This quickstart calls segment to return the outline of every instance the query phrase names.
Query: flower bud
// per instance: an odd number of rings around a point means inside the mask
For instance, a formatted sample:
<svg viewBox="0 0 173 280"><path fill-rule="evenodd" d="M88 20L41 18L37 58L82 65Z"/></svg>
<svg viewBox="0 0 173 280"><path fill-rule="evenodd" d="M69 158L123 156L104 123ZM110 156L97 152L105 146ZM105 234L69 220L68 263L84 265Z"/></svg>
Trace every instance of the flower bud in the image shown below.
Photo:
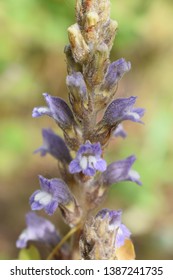
<svg viewBox="0 0 173 280"><path fill-rule="evenodd" d="M73 55L75 61L81 63L85 61L86 60L89 53L89 48L86 43L82 35L78 24L76 23L68 28L69 41L70 41L72 51Z"/></svg>
<svg viewBox="0 0 173 280"><path fill-rule="evenodd" d="M75 72L79 72L82 71L81 65L78 63L76 63L73 57L73 56L72 52L71 47L70 45L66 45L64 49L64 52L66 56L67 70L67 71L69 75L73 73L75 70Z"/></svg>
<svg viewBox="0 0 173 280"><path fill-rule="evenodd" d="M109 50L111 50L113 43L118 27L118 22L114 20L110 20L109 22L104 25L106 26L103 26L103 36L102 34L104 41L104 42L108 47Z"/></svg>
<svg viewBox="0 0 173 280"><path fill-rule="evenodd" d="M69 97L72 108L75 115L78 120L82 122L85 113L87 116L88 103L87 88L82 74L80 73L82 72L73 72L72 74L67 76L66 81L69 91Z"/></svg>
<svg viewBox="0 0 173 280"><path fill-rule="evenodd" d="M98 23L99 19L99 17L97 13L93 11L94 12L89 12L86 16L86 20L87 28L90 28L94 26Z"/></svg>

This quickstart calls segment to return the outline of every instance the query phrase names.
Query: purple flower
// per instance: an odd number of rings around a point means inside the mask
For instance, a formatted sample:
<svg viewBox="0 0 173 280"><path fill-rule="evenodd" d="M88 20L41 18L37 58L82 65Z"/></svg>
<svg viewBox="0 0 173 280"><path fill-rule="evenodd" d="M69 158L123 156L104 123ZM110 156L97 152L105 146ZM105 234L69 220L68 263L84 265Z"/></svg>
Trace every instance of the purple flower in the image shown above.
<svg viewBox="0 0 173 280"><path fill-rule="evenodd" d="M70 165L69 166L69 170L72 174L81 172L86 175L89 176L94 176L97 170L102 172L106 170L106 161L101 158L101 156L102 152L100 143L96 143L92 144L88 141L86 141L86 143L80 146L75 159L71 161Z"/></svg>
<svg viewBox="0 0 173 280"><path fill-rule="evenodd" d="M35 151L35 153L40 152L41 156L45 156L48 152L50 154L57 159L63 162L69 163L70 162L72 158L71 157L68 149L64 141L61 137L57 135L50 129L43 129L42 131L43 141L43 145Z"/></svg>
<svg viewBox="0 0 173 280"><path fill-rule="evenodd" d="M31 241L37 241L44 242L52 246L55 246L60 240L59 234L55 228L55 227L51 222L44 218L39 216L33 212L29 212L26 216L26 224L27 226L25 230L23 230L16 243L17 248L24 248L26 247L28 242Z"/></svg>
<svg viewBox="0 0 173 280"><path fill-rule="evenodd" d="M106 74L104 83L102 87L102 90L105 90L110 91L117 83L123 76L123 75L131 69L131 65L130 62L126 62L124 58L121 58L114 62L109 65L108 69Z"/></svg>
<svg viewBox="0 0 173 280"><path fill-rule="evenodd" d="M83 74L82 76L81 72L75 72L70 75L68 75L66 79L66 83L69 88L73 94L74 96L79 95L79 97L86 98L87 92L87 90L85 82L83 78Z"/></svg>
<svg viewBox="0 0 173 280"><path fill-rule="evenodd" d="M137 97L132 96L128 98L122 98L114 100L107 108L104 115L102 122L110 126L114 126L122 121L126 120L130 120L134 122L138 122L142 123L140 119L144 114L144 111L146 111L142 108L133 108L134 105Z"/></svg>
<svg viewBox="0 0 173 280"><path fill-rule="evenodd" d="M124 129L122 124L120 123L116 128L114 132L113 131L113 135L116 137L120 137L125 138L127 137L127 134Z"/></svg>
<svg viewBox="0 0 173 280"><path fill-rule="evenodd" d="M73 197L68 187L63 180L54 178L55 179L47 179L42 176L39 176L39 178L41 190L37 190L31 195L30 200L31 209L34 210L39 210L44 209L47 214L52 215L55 211L59 205L65 205L73 201Z"/></svg>
<svg viewBox="0 0 173 280"><path fill-rule="evenodd" d="M121 219L122 211L120 210L116 211L116 210L103 209L96 215L96 219L101 218L102 220L107 219L108 221L108 230L110 231L114 231L116 235L115 240L115 249L116 249L124 245L125 240L130 238L131 233L125 225L121 223Z"/></svg>
<svg viewBox="0 0 173 280"><path fill-rule="evenodd" d="M32 116L35 117L39 117L43 115L47 115L53 118L58 124L64 128L66 128L71 127L74 122L74 120L73 115L71 110L67 104L63 99L56 97L50 95L46 93L43 94L43 95L45 99L48 106L48 108L46 107L37 107L33 109Z"/></svg>
<svg viewBox="0 0 173 280"><path fill-rule="evenodd" d="M131 167L135 161L136 160L135 156L132 155L127 158L126 159L111 163L107 168L105 172L101 175L101 179L105 185L109 185L123 181L131 181L136 183L139 185L143 184L141 183L139 174L135 171L131 169Z"/></svg>

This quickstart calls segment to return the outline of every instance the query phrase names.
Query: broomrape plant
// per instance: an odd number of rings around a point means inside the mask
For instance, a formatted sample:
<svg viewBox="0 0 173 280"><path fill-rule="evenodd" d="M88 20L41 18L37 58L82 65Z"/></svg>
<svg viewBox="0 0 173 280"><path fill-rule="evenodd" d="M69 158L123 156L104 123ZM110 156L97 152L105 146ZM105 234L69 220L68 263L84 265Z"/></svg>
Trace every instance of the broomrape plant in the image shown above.
<svg viewBox="0 0 173 280"><path fill-rule="evenodd" d="M121 123L126 120L142 123L141 118L144 113L144 108L135 108L136 97L132 96L125 98L115 98L118 83L125 73L130 70L131 64L123 58L111 62L109 56L118 27L117 22L110 19L110 0L76 0L76 23L68 28L69 44L64 48L67 66L67 75L66 82L69 98L69 105L61 98L44 93L43 97L47 106L34 108L32 114L34 118L45 116L51 117L63 131L64 139L57 135L50 129L42 129L43 145L35 151L43 156L48 153L57 159L59 167L60 177L51 179L39 176L40 189L36 190L31 196L29 200L32 211L44 210L48 215L52 215L59 208L65 223L71 228L66 236L62 237L51 222L33 212L29 212L26 216L26 228L19 237L17 241L17 248L25 248L29 241L37 241L49 246L51 252L47 259L74 259L99 260L134 259L135 255L130 231L121 221L122 215L122 210L101 209L96 215L92 214L103 202L111 185L123 181L131 181L141 186L139 174L132 167L136 159L134 155L107 165L103 155L111 137L117 136L126 137L126 134ZM97 118L102 114L102 119Z"/></svg>

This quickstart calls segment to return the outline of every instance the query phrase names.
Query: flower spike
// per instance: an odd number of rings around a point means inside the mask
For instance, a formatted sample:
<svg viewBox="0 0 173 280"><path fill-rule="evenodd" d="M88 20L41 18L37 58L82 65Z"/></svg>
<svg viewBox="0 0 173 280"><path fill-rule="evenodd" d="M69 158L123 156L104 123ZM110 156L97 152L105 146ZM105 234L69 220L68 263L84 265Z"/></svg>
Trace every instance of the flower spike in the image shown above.
<svg viewBox="0 0 173 280"><path fill-rule="evenodd" d="M92 212L98 207L105 198L110 186L122 181L131 181L141 186L140 175L131 168L137 157L132 155L122 160L116 161L108 165L103 157L103 153L111 140L112 136L125 138L127 135L122 126L123 121L128 120L139 123L144 123L140 120L144 114L144 109L135 107L137 97L116 98L116 93L120 79L131 69L131 63L124 58L111 62L110 53L118 27L118 23L110 18L110 0L76 0L76 22L68 28L69 44L63 49L66 57L67 71L66 83L70 106L61 98L44 93L44 97L47 107L37 107L33 109L32 117L38 117L46 115L52 118L63 131L64 140L49 129L42 129L43 143L35 152L40 152L42 157L48 153L58 160L59 174L60 178L48 179L39 175L40 188L33 193L30 198L31 209L35 211L43 209L48 215L53 215L58 207L67 226L73 227L53 250L49 257L58 258L57 252L68 238L73 237L73 242L69 242L68 258L72 259L79 258L91 260L99 260L135 259L135 255L132 241L130 239L131 234L127 227L121 222L122 210L101 209L96 216L92 216ZM17 243L18 248L26 245L29 240L45 239L46 230L51 231L48 224L40 233L39 229L32 229L31 224L27 224L26 232L21 235ZM38 219L31 215L34 221ZM35 221L33 227L37 227Z"/></svg>

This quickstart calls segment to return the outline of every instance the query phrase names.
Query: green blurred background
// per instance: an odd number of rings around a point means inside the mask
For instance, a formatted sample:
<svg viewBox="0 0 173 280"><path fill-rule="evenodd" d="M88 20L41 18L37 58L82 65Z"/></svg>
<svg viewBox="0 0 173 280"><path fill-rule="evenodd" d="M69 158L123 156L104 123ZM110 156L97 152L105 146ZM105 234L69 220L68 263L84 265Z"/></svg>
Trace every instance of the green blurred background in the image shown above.
<svg viewBox="0 0 173 280"><path fill-rule="evenodd" d="M125 126L128 136L125 140L119 139L112 140L107 151L107 162L117 160L133 154L138 157L134 167L140 173L143 186L139 187L131 182L123 183L111 187L108 198L103 206L124 209L123 220L133 233L133 238L136 250L137 259L173 259L173 135L172 131L173 119L173 23L173 0L112 0L112 18L119 22L119 31L111 55L113 61L123 56L132 63L132 69L120 83L117 96L126 96L133 95L138 96L137 106L146 108L146 114L144 118L145 125L126 122ZM30 210L28 199L31 194L38 186L38 174L52 177L57 175L57 165L55 160L48 156L42 158L38 155L33 155L33 151L42 144L41 127L52 127L56 132L61 133L50 118L31 119L32 107L44 104L42 92L48 92L53 95L57 95L67 99L67 91L65 86L66 68L65 59L63 51L64 45L68 43L67 27L74 23L74 0L0 0L0 143L0 259L7 259L17 258L18 251L15 247L15 242L19 234L25 226L25 213ZM59 216L51 218L61 224Z"/></svg>

